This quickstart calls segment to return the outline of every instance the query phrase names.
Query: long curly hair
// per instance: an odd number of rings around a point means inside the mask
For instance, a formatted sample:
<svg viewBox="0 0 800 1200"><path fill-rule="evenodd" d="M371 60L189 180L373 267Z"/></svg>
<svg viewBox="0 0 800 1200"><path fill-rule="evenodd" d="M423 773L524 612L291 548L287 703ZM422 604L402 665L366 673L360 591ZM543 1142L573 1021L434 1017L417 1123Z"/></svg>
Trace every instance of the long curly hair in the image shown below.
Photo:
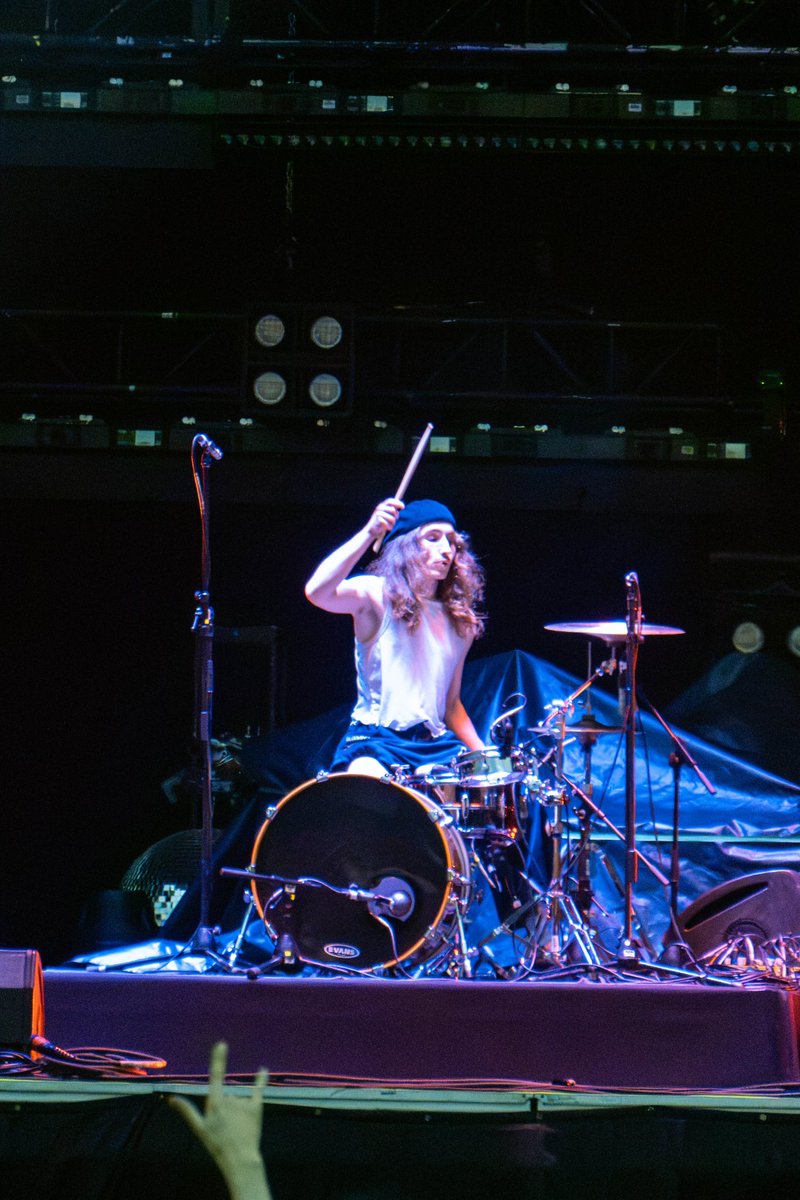
<svg viewBox="0 0 800 1200"><path fill-rule="evenodd" d="M422 552L418 536L419 530L414 529L393 539L383 548L379 556L366 568L367 573L384 577L387 595L395 616L407 623L410 630L416 629L420 622L422 606L420 597L424 589L425 576L421 568ZM456 551L447 576L438 585L436 599L440 600L460 636L480 637L484 633L486 617L482 607L485 587L484 572L472 550L468 535L459 532L456 543Z"/></svg>

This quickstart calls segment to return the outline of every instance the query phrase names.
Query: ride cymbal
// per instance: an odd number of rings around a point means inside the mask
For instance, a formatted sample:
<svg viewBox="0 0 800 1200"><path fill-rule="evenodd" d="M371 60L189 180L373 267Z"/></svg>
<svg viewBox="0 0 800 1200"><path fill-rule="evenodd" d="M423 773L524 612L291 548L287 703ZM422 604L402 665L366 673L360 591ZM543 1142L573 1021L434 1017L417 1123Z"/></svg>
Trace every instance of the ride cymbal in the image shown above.
<svg viewBox="0 0 800 1200"><path fill-rule="evenodd" d="M610 644L623 641L627 638L628 632L627 622L622 620L588 622L580 621L549 624L543 627L547 630L556 632L580 634L586 636L593 636L601 638ZM682 629L674 627L651 624L645 622L641 624L640 632L642 639L651 636L680 635L686 632Z"/></svg>

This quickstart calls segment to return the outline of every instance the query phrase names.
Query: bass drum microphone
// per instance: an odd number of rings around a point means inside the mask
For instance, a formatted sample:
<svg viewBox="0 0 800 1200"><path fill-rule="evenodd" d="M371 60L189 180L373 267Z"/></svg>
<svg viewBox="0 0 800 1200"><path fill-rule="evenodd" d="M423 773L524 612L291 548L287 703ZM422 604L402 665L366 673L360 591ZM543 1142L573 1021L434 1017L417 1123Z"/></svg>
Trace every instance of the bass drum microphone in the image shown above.
<svg viewBox="0 0 800 1200"><path fill-rule="evenodd" d="M405 921L412 915L415 907L415 899L413 891L407 882L397 877L388 877L381 879L372 889L373 897L368 903L368 908L372 915L378 917L390 916L398 920Z"/></svg>

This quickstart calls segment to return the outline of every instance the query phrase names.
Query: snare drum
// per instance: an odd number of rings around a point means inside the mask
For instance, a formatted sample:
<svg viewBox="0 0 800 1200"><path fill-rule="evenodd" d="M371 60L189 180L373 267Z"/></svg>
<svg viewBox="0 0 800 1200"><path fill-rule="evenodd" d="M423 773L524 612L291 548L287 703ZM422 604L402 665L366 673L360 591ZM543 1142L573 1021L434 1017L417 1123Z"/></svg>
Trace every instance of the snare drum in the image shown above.
<svg viewBox="0 0 800 1200"><path fill-rule="evenodd" d="M490 788L523 781L527 774L527 763L523 752L517 748L486 747L479 750L462 752L451 764L457 775L462 786L469 788Z"/></svg>
<svg viewBox="0 0 800 1200"><path fill-rule="evenodd" d="M346 966L358 971L426 962L453 936L470 899L470 864L466 847L451 821L432 799L397 783L343 772L307 782L288 794L269 814L254 843L251 867L256 873L300 882L296 889L276 881L253 880L255 904L273 940L288 932L304 962L325 967ZM380 892L382 883L390 890L402 889L412 900L397 916L330 888Z"/></svg>

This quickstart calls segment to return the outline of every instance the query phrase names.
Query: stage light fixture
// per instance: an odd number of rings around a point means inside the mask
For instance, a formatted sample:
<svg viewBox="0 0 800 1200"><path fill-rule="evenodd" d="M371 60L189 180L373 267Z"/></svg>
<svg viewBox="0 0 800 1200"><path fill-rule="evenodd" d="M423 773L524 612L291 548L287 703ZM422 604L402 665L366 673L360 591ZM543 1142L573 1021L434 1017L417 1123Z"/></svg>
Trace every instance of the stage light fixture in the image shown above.
<svg viewBox="0 0 800 1200"><path fill-rule="evenodd" d="M732 641L736 650L743 654L751 654L759 652L764 647L765 637L763 629L753 621L744 621L737 625L732 634Z"/></svg>
<svg viewBox="0 0 800 1200"><path fill-rule="evenodd" d="M338 402L342 394L342 386L340 380L334 375L327 373L320 373L312 378L309 384L308 390L310 398L315 405L322 408L329 408Z"/></svg>
<svg viewBox="0 0 800 1200"><path fill-rule="evenodd" d="M268 407L276 406L285 398L287 391L287 383L283 376L273 371L265 371L256 376L253 382L253 394L260 403Z"/></svg>
<svg viewBox="0 0 800 1200"><path fill-rule="evenodd" d="M334 317L322 315L313 321L310 330L311 341L320 349L327 350L334 348L341 342L343 335L343 328L339 321Z"/></svg>
<svg viewBox="0 0 800 1200"><path fill-rule="evenodd" d="M282 416L311 416L324 410L325 414L345 415L353 409L353 343L351 310L323 305L266 302L253 312L248 350L246 404L255 412L261 405Z"/></svg>
<svg viewBox="0 0 800 1200"><path fill-rule="evenodd" d="M260 345L268 349L278 346L284 339L286 332L285 324L280 317L274 314L266 314L259 319L255 327L254 334Z"/></svg>

